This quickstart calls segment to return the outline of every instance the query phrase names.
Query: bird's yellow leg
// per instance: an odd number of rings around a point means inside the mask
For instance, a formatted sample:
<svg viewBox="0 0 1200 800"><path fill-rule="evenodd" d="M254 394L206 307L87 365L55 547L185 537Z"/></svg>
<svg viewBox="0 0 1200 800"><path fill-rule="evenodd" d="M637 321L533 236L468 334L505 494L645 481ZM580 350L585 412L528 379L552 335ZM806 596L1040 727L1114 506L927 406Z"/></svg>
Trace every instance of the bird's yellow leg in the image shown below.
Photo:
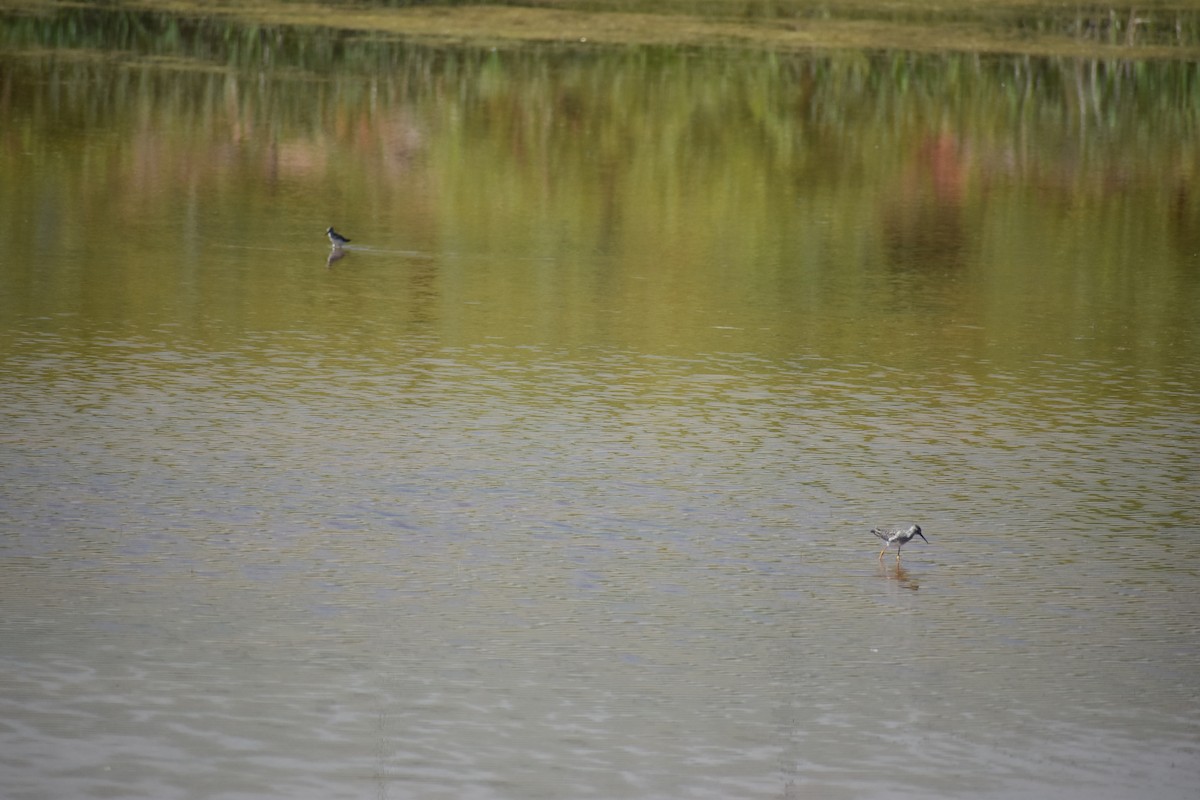
<svg viewBox="0 0 1200 800"><path fill-rule="evenodd" d="M881 551L879 555L879 560L883 560L882 559L887 548L886 545L885 546Z"/></svg>

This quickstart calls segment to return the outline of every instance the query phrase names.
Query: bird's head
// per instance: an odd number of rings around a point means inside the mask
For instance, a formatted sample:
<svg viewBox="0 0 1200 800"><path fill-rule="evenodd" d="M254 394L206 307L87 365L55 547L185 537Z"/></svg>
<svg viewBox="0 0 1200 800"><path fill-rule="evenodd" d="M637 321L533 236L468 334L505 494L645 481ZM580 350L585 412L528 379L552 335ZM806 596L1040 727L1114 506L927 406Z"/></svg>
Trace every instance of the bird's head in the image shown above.
<svg viewBox="0 0 1200 800"><path fill-rule="evenodd" d="M914 525L913 536L919 536L928 543L928 539L924 535L919 525Z"/></svg>

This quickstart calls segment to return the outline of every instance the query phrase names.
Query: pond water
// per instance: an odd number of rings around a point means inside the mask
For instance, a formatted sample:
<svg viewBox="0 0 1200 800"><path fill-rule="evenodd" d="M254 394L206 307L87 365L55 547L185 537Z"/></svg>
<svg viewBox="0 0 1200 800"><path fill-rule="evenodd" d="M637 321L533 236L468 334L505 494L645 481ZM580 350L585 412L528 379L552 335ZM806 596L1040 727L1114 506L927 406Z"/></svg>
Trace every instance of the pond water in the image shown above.
<svg viewBox="0 0 1200 800"><path fill-rule="evenodd" d="M258 29L171 17L67 13L0 19L0 792L4 797L437 798L1191 798L1200 782L1200 325L1200 75L1194 63L870 52L790 54L662 47L448 47L304 28ZM928 537L880 560L872 525L912 520ZM331 224L353 241L334 253L323 234Z"/></svg>

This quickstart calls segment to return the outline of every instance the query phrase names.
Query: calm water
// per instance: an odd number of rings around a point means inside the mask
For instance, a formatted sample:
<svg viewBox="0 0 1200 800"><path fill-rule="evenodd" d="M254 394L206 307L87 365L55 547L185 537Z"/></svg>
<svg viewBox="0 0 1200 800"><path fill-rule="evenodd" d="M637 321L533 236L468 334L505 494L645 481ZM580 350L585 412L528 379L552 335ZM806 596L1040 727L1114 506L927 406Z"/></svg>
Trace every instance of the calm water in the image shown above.
<svg viewBox="0 0 1200 800"><path fill-rule="evenodd" d="M0 787L3 797L306 798L1191 798L1200 782L1200 327L1197 70L1194 65L862 54L783 57L643 49L594 51L427 49L306 30L230 39L188 29L168 46L155 34L107 52L86 41L46 51L9 17L0 70ZM930 537L879 563L873 524L917 519ZM332 223L354 242L332 261L323 232Z"/></svg>

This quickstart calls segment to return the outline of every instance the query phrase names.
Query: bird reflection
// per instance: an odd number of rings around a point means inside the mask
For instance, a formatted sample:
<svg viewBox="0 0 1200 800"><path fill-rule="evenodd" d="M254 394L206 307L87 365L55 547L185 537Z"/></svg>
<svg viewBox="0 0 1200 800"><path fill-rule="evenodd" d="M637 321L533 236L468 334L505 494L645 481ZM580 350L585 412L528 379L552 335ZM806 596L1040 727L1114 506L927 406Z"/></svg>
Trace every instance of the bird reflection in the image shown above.
<svg viewBox="0 0 1200 800"><path fill-rule="evenodd" d="M896 581L899 586L906 589L915 590L919 590L919 582L916 577L912 576L902 565L898 564L890 565L886 562L881 562L879 566L878 574L885 579Z"/></svg>
<svg viewBox="0 0 1200 800"><path fill-rule="evenodd" d="M334 247L329 253L326 264L327 268L332 267L334 263L343 258L347 255L346 251L339 247Z"/></svg>

